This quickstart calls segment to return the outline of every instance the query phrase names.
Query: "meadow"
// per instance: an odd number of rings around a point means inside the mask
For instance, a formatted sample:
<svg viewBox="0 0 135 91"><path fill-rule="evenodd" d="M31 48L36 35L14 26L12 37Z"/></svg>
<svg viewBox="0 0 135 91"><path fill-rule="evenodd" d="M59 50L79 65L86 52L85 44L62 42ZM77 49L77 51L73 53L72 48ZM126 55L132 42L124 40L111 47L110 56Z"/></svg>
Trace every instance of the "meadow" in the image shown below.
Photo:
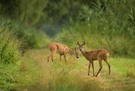
<svg viewBox="0 0 135 91"><path fill-rule="evenodd" d="M29 50L22 59L21 63L20 64L20 74L18 79L19 83L21 83L19 88L18 89L18 90L23 91L38 91L36 90L43 91L94 91L134 91L135 87L135 73L134 68L135 70L135 63L134 59L127 58L121 57L111 57L109 58L109 62L111 66L111 75L108 74L108 69L107 65L103 62L103 68L99 76L97 77L93 77L92 74L92 70L91 68L90 75L91 76L87 76L87 72L88 62L80 53L79 55L80 59L76 59L73 55L68 55L67 61L66 65L63 58L60 62L59 57L57 54L54 58L54 62L47 62L46 58L49 50L45 49L41 49L39 50ZM95 72L97 72L99 68L99 65L97 61L95 61ZM26 84L23 84L27 82L30 82ZM24 79L26 80L21 80Z"/></svg>
<svg viewBox="0 0 135 91"><path fill-rule="evenodd" d="M0 0L0 65L0 91L134 91L135 87L135 27L135 0L58 0ZM72 49L77 47L76 41L81 43L85 41L86 42L85 49L87 50L100 49L104 49L108 50L110 54L109 61L111 68L111 75L108 74L108 69L107 65L103 61L103 69L98 77L92 77L92 67L90 72L90 76L87 76L88 66L88 61L83 57L80 52L78 60L74 56L70 55L67 56L67 63L65 64L63 57L61 62L59 59L59 56L56 54L53 62L47 62L47 56L49 52L47 45L51 42L59 42L66 45ZM95 73L98 71L99 67L98 61L95 61Z"/></svg>

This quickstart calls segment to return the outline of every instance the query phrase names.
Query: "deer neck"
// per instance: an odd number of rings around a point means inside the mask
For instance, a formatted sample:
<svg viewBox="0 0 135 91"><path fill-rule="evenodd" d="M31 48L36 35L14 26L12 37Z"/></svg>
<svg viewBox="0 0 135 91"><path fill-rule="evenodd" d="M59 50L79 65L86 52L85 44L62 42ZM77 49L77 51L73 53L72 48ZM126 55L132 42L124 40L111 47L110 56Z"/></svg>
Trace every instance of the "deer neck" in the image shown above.
<svg viewBox="0 0 135 91"><path fill-rule="evenodd" d="M69 49L69 52L67 53L72 54L75 52L73 50Z"/></svg>
<svg viewBox="0 0 135 91"><path fill-rule="evenodd" d="M85 56L86 56L86 52L83 50L81 50L81 53Z"/></svg>

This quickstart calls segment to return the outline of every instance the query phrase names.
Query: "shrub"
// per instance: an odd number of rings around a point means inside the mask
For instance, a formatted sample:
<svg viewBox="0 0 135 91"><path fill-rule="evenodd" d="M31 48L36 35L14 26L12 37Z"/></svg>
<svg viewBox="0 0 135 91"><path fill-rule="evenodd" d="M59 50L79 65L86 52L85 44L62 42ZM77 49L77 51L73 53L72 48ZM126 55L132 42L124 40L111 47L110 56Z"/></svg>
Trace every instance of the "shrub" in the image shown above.
<svg viewBox="0 0 135 91"><path fill-rule="evenodd" d="M18 62L20 60L21 56L19 51L20 43L16 38L15 38L13 33L8 31L8 28L3 27L5 28L2 27L4 26L0 26L0 90L8 91L10 90L14 90L16 85L16 83L15 79L13 75L14 74L16 73L18 68L16 64L16 62Z"/></svg>
<svg viewBox="0 0 135 91"><path fill-rule="evenodd" d="M11 64L13 64L17 62L17 61L20 57L19 46L20 48L19 44L20 45L19 41L17 40L11 32L9 32L6 30L1 29L1 26L0 29L0 33L1 31L0 36L0 60L1 58L0 63L7 64L13 63Z"/></svg>

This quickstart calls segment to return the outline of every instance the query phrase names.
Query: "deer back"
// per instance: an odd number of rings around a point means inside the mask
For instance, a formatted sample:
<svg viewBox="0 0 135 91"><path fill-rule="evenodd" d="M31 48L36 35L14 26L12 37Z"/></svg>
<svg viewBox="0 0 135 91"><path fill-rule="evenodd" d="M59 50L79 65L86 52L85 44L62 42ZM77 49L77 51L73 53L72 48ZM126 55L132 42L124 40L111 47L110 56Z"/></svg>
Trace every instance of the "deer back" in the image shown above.
<svg viewBox="0 0 135 91"><path fill-rule="evenodd" d="M68 52L69 52L70 49L65 45L55 42L53 42L48 46L51 51L55 51L59 54L64 54Z"/></svg>
<svg viewBox="0 0 135 91"><path fill-rule="evenodd" d="M106 59L107 58L109 53L104 49L100 49L102 50L98 50L88 51L82 51L82 53L85 57L87 60L93 60L102 59Z"/></svg>
<svg viewBox="0 0 135 91"><path fill-rule="evenodd" d="M62 44L58 44L57 47L57 52L60 54L65 54L69 52L69 48L67 46Z"/></svg>

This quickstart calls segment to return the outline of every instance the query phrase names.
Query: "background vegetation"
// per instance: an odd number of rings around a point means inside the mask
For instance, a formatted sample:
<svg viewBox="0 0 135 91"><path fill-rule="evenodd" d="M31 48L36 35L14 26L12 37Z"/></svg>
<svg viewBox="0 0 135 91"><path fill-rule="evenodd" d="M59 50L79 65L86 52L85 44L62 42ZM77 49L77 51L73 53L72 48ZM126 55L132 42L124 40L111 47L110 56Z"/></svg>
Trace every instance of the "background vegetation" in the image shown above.
<svg viewBox="0 0 135 91"><path fill-rule="evenodd" d="M38 74L41 70L41 74L42 74L40 62L37 67L36 63L38 62L32 60L40 60L45 59L40 56L36 59L33 59L30 55L34 55L35 57L38 53L34 54L30 53L28 50L32 49L40 49L41 55L43 54L42 51L45 50L45 55L48 53L45 49L50 42L55 41L66 44L71 48L76 47L76 43L77 41L81 42L86 41L85 49L98 49L103 48L107 49L110 53L112 57L125 57L119 60L126 58L132 58L129 64L131 66L134 66L135 49L135 5L134 7L135 0L0 0L0 90L3 89L8 91L11 90L23 90L19 88L31 87L30 89L34 87L38 82L40 76ZM62 87L61 82L57 81L63 77L55 77L56 84L51 85L47 84L51 87L42 87L47 89L45 90L52 89L53 91L62 90L66 91L70 88L74 88L70 91L74 91L78 90L77 83L69 82L75 75L72 77L67 79L64 84L69 83L65 89ZM124 78L131 78L134 82L134 73L132 73L132 67L130 69L126 68L122 74L124 74ZM80 91L82 91L86 88L90 89L88 85L93 83L85 82ZM56 71L58 68L57 76L60 72L58 67L54 67L58 65L58 64L54 65L50 65L49 70L56 68ZM100 87L96 90L102 89L100 90L108 90L112 88L102 88L97 81L93 81ZM76 80L80 79L79 81L83 83L80 76ZM122 67L120 69L112 67L120 72ZM74 68L69 67L67 71L69 71ZM116 61L111 63L116 65ZM130 88L126 90L132 90L132 86ZM51 77L48 82L52 81ZM24 74L26 76L19 77ZM96 88L93 84L93 89ZM71 86L72 83L75 88ZM60 67L63 68L65 71L65 67ZM116 58L111 60L117 60ZM121 66L121 60L119 64ZM64 75L64 79L67 77Z"/></svg>

